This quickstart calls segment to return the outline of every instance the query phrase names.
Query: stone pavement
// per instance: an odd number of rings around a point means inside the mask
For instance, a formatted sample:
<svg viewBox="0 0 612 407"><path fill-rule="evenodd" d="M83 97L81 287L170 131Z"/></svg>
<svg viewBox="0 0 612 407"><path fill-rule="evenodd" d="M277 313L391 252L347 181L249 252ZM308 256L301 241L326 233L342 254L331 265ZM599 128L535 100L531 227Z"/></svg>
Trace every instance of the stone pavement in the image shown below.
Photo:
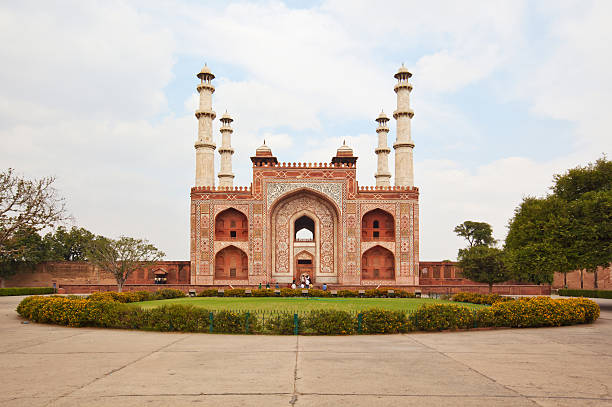
<svg viewBox="0 0 612 407"><path fill-rule="evenodd" d="M0 381L0 406L164 406L196 403L200 406L406 406L612 406L612 309L602 310L602 317L594 325L516 330L511 329L442 333L421 333L401 335L336 337L250 336L166 333L60 327L48 325L22 324L14 309L22 297L0 297L0 362L4 373Z"/></svg>

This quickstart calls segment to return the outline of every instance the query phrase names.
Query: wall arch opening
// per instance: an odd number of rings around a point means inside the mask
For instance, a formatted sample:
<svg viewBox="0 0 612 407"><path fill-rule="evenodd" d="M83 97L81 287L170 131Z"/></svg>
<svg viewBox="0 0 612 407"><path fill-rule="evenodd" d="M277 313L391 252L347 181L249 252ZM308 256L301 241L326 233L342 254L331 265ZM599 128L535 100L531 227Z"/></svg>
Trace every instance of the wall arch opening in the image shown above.
<svg viewBox="0 0 612 407"><path fill-rule="evenodd" d="M362 236L362 241L395 241L395 224L393 216L387 212L380 209L374 209L365 214L362 219L362 226L361 230Z"/></svg>
<svg viewBox="0 0 612 407"><path fill-rule="evenodd" d="M375 246L363 253L361 265L362 271L362 280L387 280L395 278L394 267L394 256L391 251L381 246Z"/></svg>
<svg viewBox="0 0 612 407"><path fill-rule="evenodd" d="M237 280L244 280L248 279L248 257L244 251L234 246L228 246L217 253L215 257L215 279L228 280L236 279Z"/></svg>
<svg viewBox="0 0 612 407"><path fill-rule="evenodd" d="M304 215L295 220L294 225L295 236L294 236L297 241L314 241L315 225L315 221L308 216Z"/></svg>
<svg viewBox="0 0 612 407"><path fill-rule="evenodd" d="M229 208L219 213L216 218L215 223L215 240L220 241L248 241L248 219L243 213L233 208Z"/></svg>

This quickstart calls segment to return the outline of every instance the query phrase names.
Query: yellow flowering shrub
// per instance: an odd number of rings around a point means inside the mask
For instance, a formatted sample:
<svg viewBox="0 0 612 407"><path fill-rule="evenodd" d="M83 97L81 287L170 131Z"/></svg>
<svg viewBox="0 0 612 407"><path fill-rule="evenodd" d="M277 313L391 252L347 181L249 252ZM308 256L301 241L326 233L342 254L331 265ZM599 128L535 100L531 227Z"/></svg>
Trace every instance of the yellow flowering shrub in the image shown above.
<svg viewBox="0 0 612 407"><path fill-rule="evenodd" d="M591 300L579 298L565 299L552 299L549 297L523 297L513 301L496 303L491 306L491 310L497 326L518 327L531 327L554 326L569 325L581 323L589 323L595 321L599 316L599 306Z"/></svg>

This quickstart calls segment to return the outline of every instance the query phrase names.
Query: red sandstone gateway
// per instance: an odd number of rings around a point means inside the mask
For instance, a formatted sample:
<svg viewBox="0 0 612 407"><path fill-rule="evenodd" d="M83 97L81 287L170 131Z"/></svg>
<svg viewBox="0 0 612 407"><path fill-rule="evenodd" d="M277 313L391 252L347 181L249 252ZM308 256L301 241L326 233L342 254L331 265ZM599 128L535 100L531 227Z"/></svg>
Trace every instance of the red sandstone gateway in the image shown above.
<svg viewBox="0 0 612 407"><path fill-rule="evenodd" d="M374 151L378 158L375 187L359 187L356 178L357 158L346 144L342 145L328 163L282 163L273 155L270 147L264 143L251 158L253 165L252 184L247 187L233 187L231 128L232 119L227 112L221 117L222 144L218 150L221 157L218 186L215 186L214 152L216 148L212 134L212 122L217 116L212 109L213 75L207 67L198 73L200 102L196 115L199 123L198 138L196 142L196 185L191 191L191 285L254 285L269 282L289 285L307 278L313 283L344 286L403 285L418 285L418 190L413 184L413 143L410 133L410 122L413 116L409 100L412 85L407 80L412 76L403 65L396 75L397 108L393 115L397 122L397 135L395 144L395 185L391 186L388 159L391 149L387 146L388 119L382 112L378 118L378 142Z"/></svg>

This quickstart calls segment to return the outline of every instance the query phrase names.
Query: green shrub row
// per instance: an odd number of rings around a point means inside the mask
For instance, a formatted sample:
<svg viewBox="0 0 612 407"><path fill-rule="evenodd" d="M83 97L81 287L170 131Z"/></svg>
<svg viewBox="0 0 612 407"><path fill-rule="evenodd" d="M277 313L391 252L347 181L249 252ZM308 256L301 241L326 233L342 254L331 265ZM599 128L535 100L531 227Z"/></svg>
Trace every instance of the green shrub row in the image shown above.
<svg viewBox="0 0 612 407"><path fill-rule="evenodd" d="M53 294L55 290L51 287L13 287L11 288L0 288L0 296L9 296L30 295L34 295Z"/></svg>
<svg viewBox="0 0 612 407"><path fill-rule="evenodd" d="M464 302L468 303L481 304L492 305L497 302L511 301L514 299L511 297L505 297L498 294L481 294L469 292L460 292L452 296L452 300L458 302Z"/></svg>
<svg viewBox="0 0 612 407"><path fill-rule="evenodd" d="M233 289L225 289L222 294L216 289L206 289L197 294L200 297L215 297L219 296L232 297L273 297L277 296L288 297L299 297L303 296L302 289L280 288L278 295L275 289L254 289L247 293L247 289L239 288ZM367 298L382 298L386 297L405 298L413 298L416 296L412 293L404 290L382 288L365 290L362 294L355 290L338 290L336 294L339 297L357 297L361 295ZM330 290L312 289L308 289L308 296L313 297L331 297L333 296ZM391 293L387 292L390 290L394 291Z"/></svg>
<svg viewBox="0 0 612 407"><path fill-rule="evenodd" d="M154 292L143 291L123 292L120 293L111 291L107 292L97 292L88 296L88 299L92 301L107 301L123 303L128 303L145 301L169 299L185 297L186 295L183 291L176 289L165 288Z"/></svg>
<svg viewBox="0 0 612 407"><path fill-rule="evenodd" d="M562 296L578 297L597 298L601 298L612 299L612 290L595 290L573 289L558 289L558 294Z"/></svg>
<svg viewBox="0 0 612 407"><path fill-rule="evenodd" d="M410 314L400 311L372 309L357 313L335 310L314 310L295 315L289 312L277 313L238 311L212 311L190 305L176 304L147 309L130 306L114 300L102 300L52 296L48 297L32 296L23 300L16 309L20 316L35 322L50 323L78 327L85 326L166 331L233 333L293 334L297 331L301 334L334 335L403 333L413 331L429 331L483 327L527 327L558 326L594 322L599 316L599 306L591 300L579 298L553 300L548 297L534 297L495 303L490 307L474 310L456 304L438 304L424 305Z"/></svg>

